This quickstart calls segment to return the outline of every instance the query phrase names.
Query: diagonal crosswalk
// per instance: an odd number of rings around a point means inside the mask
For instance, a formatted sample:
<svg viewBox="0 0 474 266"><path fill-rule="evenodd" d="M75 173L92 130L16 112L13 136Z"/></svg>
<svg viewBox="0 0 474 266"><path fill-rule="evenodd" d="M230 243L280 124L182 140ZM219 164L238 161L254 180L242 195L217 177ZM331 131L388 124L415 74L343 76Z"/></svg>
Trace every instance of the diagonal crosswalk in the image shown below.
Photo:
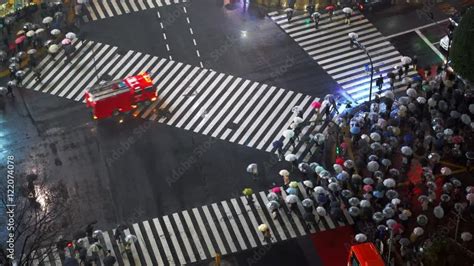
<svg viewBox="0 0 474 266"><path fill-rule="evenodd" d="M321 231L330 230L340 226L352 225L354 221L345 209L343 209L343 216L338 219L329 215L319 217L314 209L313 213L315 218L309 223L302 218L304 213L301 201L308 196L302 184L300 182L299 191L298 211L289 213L289 209L284 203L278 211L279 215L274 219L266 206L268 202L267 191L261 191L253 195L254 203L248 205L246 197L238 197L183 211L133 224L124 233L136 235L138 240L133 244L129 253L124 252L124 246L114 239L114 230L106 230L99 239L100 244L111 252L117 259L119 265L183 265L213 258L217 252L224 255L267 245L257 228L259 224L265 223L269 226L273 237L270 242L274 243L303 236ZM54 252L46 256L47 265L62 265L62 260L56 249ZM65 249L65 258L73 255L71 250ZM89 248L90 244L86 239L85 246ZM43 249L36 252L48 254ZM283 192L283 200L287 194ZM315 196L309 194L310 198Z"/></svg>
<svg viewBox="0 0 474 266"><path fill-rule="evenodd" d="M277 12L269 13L270 18L284 31L329 74L352 99L358 102L362 102L369 99L370 74L365 67L370 62L363 50L351 48L348 34L353 31L359 35L358 40L366 47L372 58L375 70L374 74L373 93L378 91L375 85L375 79L382 73L384 80L383 90L390 89L389 81L386 75L389 71L394 71L394 67L400 65L401 54L395 48L361 13L356 11L352 17L351 25L344 24L344 15L340 13L334 15L331 22L327 14L322 14L318 29L314 28L314 23L309 20L308 14L295 15L289 23L285 14ZM394 85L396 91L403 90L406 86L403 81L397 80ZM415 71L411 70L408 74L410 76L415 75Z"/></svg>
<svg viewBox="0 0 474 266"><path fill-rule="evenodd" d="M187 2L184 0L120 0L90 0L88 4L85 4L85 11L84 19L87 21L93 21L112 17L131 13L164 6L169 5L183 3Z"/></svg>
<svg viewBox="0 0 474 266"><path fill-rule="evenodd" d="M43 73L41 82L35 80L34 75L31 71L27 72L23 82L24 87L76 101L83 101L84 89L97 83L97 77L107 75L115 79L137 74L143 71L149 72L158 90L158 100L149 105L141 105L133 111L134 116L213 137L226 141L269 152L275 152L272 143L279 139L287 143L281 133L288 128L296 114L292 109L297 106L301 108L306 122L313 121L318 114L311 106L312 102L320 99L314 97L237 77L134 51L119 54L117 47L106 44L89 41L74 41L76 51L69 62L63 51L53 56L48 55L38 64ZM300 142L291 152L302 158L310 155L313 147L305 142ZM302 130L303 134L321 129L319 124L309 124Z"/></svg>

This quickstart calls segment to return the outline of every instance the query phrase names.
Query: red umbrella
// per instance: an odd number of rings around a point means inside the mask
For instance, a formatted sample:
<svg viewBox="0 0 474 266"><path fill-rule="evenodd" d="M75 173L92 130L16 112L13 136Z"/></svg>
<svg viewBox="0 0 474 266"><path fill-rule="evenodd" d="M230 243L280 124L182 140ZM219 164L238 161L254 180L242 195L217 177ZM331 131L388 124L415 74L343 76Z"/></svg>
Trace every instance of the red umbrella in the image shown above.
<svg viewBox="0 0 474 266"><path fill-rule="evenodd" d="M23 42L26 38L26 36L22 35L23 36L19 36L15 41L16 44L19 44Z"/></svg>
<svg viewBox="0 0 474 266"><path fill-rule="evenodd" d="M369 192L373 191L373 187L370 185L365 185L364 184L363 189L365 192Z"/></svg>
<svg viewBox="0 0 474 266"><path fill-rule="evenodd" d="M462 136L458 135L452 137L452 142L455 144L459 144L463 142L464 141Z"/></svg>
<svg viewBox="0 0 474 266"><path fill-rule="evenodd" d="M271 189L272 192L277 193L281 193L281 191L280 187L275 187Z"/></svg>
<svg viewBox="0 0 474 266"><path fill-rule="evenodd" d="M341 157L337 157L335 161L335 163L342 166L344 164L345 160Z"/></svg>
<svg viewBox="0 0 474 266"><path fill-rule="evenodd" d="M315 109L319 109L321 107L321 103L317 101L313 101L315 102L312 102L311 106Z"/></svg>
<svg viewBox="0 0 474 266"><path fill-rule="evenodd" d="M335 6L333 5L329 5L325 7L325 10L330 11L334 10L335 8Z"/></svg>

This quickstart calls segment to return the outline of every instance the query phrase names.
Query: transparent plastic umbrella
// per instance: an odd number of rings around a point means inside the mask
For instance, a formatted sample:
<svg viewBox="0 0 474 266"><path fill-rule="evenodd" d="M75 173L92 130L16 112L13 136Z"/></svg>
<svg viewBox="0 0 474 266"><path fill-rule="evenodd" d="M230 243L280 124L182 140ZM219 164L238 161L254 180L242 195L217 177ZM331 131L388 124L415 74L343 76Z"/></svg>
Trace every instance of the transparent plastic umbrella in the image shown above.
<svg viewBox="0 0 474 266"><path fill-rule="evenodd" d="M279 175L282 176L289 176L290 174L288 170L284 169L283 169L279 171Z"/></svg>
<svg viewBox="0 0 474 266"><path fill-rule="evenodd" d="M285 202L292 204L297 202L298 201L298 197L294 195L287 195L286 199L285 197Z"/></svg>
<svg viewBox="0 0 474 266"><path fill-rule="evenodd" d="M128 244L134 243L139 239L134 235L127 235L125 238L125 242L130 243Z"/></svg>
<svg viewBox="0 0 474 266"><path fill-rule="evenodd" d="M47 24L52 22L53 20L53 18L49 16L45 17L42 21L42 23Z"/></svg>
<svg viewBox="0 0 474 266"><path fill-rule="evenodd" d="M57 36L62 32L58 29L54 29L52 30L51 30L50 34L54 36Z"/></svg>
<svg viewBox="0 0 474 266"><path fill-rule="evenodd" d="M270 201L275 201L279 199L278 195L277 194L273 192L269 192L267 195L267 199Z"/></svg>
<svg viewBox="0 0 474 266"><path fill-rule="evenodd" d="M355 238L355 241L359 243L363 243L363 242L367 241L367 236L365 234L359 233L360 234L356 234L354 240Z"/></svg>

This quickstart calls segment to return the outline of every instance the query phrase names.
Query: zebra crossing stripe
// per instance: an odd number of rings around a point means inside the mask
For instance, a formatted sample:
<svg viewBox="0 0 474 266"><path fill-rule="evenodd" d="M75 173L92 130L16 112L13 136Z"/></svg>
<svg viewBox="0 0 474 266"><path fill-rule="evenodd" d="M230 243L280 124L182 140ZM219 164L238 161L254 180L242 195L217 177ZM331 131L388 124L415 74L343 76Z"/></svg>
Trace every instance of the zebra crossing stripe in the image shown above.
<svg viewBox="0 0 474 266"><path fill-rule="evenodd" d="M151 257L150 256L146 248L146 246L145 241L138 224L136 223L132 225L132 226L137 237L139 243L142 248L142 250L141 248L146 264L147 265L152 265Z"/></svg>
<svg viewBox="0 0 474 266"><path fill-rule="evenodd" d="M117 255L115 253L111 239L108 233L109 232L103 232L102 236L105 244L106 249L109 250L110 250L112 256L117 257Z"/></svg>
<svg viewBox="0 0 474 266"><path fill-rule="evenodd" d="M174 265L175 264L174 259L171 253L171 251L164 234L163 230L159 221L158 218L154 218L153 221L154 224L157 231L158 236L160 239L161 244L164 250L167 260L168 263L172 265Z"/></svg>
<svg viewBox="0 0 474 266"><path fill-rule="evenodd" d="M206 255L199 239L199 237L195 228L194 227L193 223L189 214L186 210L182 212L182 214L183 216L187 227L190 229L191 237L197 249L201 260L202 260L206 259Z"/></svg>
<svg viewBox="0 0 474 266"><path fill-rule="evenodd" d="M178 231L184 244L185 249L190 259L190 262L196 262L196 259L190 243L188 238L184 230L184 228L182 224L178 214L176 213L175 212L172 216L178 229Z"/></svg>
<svg viewBox="0 0 474 266"><path fill-rule="evenodd" d="M221 201L221 204L224 209L225 214L229 221L234 232L236 236L241 249L241 250L245 250L248 248L247 247L238 227L234 218L226 201Z"/></svg>
<svg viewBox="0 0 474 266"><path fill-rule="evenodd" d="M175 234L171 224L170 220L168 216L164 216L163 219L163 221L170 237L173 248L173 249L176 253L178 257L178 259L181 265L187 264L186 263L185 258L178 241L176 234Z"/></svg>
<svg viewBox="0 0 474 266"><path fill-rule="evenodd" d="M313 214L317 219L317 224L320 230L321 231L325 231L326 229L324 225L321 220L321 218L317 213L315 208L313 208ZM309 196L307 194L305 189L304 188L302 183L298 183L298 185L299 189L302 194L304 198L308 198ZM313 201L314 203L314 198Z"/></svg>
<svg viewBox="0 0 474 266"><path fill-rule="evenodd" d="M131 253L132 255L131 262L135 264L136 265L140 265L139 257L138 252L136 247L136 243L132 243L130 246ZM126 236L132 234L129 229L125 229L124 232Z"/></svg>
<svg viewBox="0 0 474 266"><path fill-rule="evenodd" d="M263 236L261 234L258 230L259 223L257 222L256 217L253 212L249 205L248 205L246 200L245 197L242 196L240 199L240 203L241 203L251 222L253 228L257 236L257 237L262 245L266 244L267 243L263 240ZM234 200L236 205L238 205L237 200Z"/></svg>
<svg viewBox="0 0 474 266"><path fill-rule="evenodd" d="M224 255L228 253L225 247L219 234L215 224L214 225L213 219L211 215L207 206L203 206L202 209L204 213L208 223L211 229L211 231L216 241L218 246L218 250L220 253L220 254Z"/></svg>
<svg viewBox="0 0 474 266"><path fill-rule="evenodd" d="M211 204L213 210L221 229L222 229L226 242L229 246L232 253L238 252L237 251L237 249L233 240L226 224L225 223L224 219L225 219L222 215L216 203L212 203L214 204Z"/></svg>
<svg viewBox="0 0 474 266"><path fill-rule="evenodd" d="M276 225L275 226L282 240L286 240L287 238L285 233L284 232L282 225L280 225L279 221L274 219L272 223ZM265 206L266 207L269 202L264 192L261 191L255 196L263 201L263 206ZM270 216L271 218L271 214L270 212ZM266 210L268 210L267 207Z"/></svg>
<svg viewBox="0 0 474 266"><path fill-rule="evenodd" d="M230 199L231 203L235 212L236 213L240 223L251 246L251 248L253 248L257 247L256 241L255 240L253 236L245 219L244 215L241 210L238 204L236 199Z"/></svg>

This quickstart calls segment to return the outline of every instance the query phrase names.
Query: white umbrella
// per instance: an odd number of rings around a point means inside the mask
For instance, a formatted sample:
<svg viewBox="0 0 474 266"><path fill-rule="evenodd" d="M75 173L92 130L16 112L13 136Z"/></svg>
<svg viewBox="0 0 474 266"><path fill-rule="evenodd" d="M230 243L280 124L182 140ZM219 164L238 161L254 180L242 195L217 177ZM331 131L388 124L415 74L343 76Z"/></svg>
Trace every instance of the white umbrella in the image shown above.
<svg viewBox="0 0 474 266"><path fill-rule="evenodd" d="M360 215L360 209L357 207L354 206L350 207L348 211L351 216L356 216Z"/></svg>
<svg viewBox="0 0 474 266"><path fill-rule="evenodd" d="M417 97L417 93L415 89L411 88L409 89L407 89L406 94L410 97L414 98Z"/></svg>
<svg viewBox="0 0 474 266"><path fill-rule="evenodd" d="M291 8L287 8L283 10L285 11L283 12L290 12L294 10Z"/></svg>
<svg viewBox="0 0 474 266"><path fill-rule="evenodd" d="M348 201L351 206L355 206L359 205L360 201L357 197L353 197L348 200Z"/></svg>
<svg viewBox="0 0 474 266"><path fill-rule="evenodd" d="M394 93L391 91L387 91L383 93L383 97L389 98L393 100L395 97Z"/></svg>
<svg viewBox="0 0 474 266"><path fill-rule="evenodd" d="M314 187L313 183L309 180L304 180L303 183L306 187L313 188Z"/></svg>
<svg viewBox="0 0 474 266"><path fill-rule="evenodd" d="M324 207L320 206L319 205L316 209L317 214L320 216L326 216L327 214L327 213Z"/></svg>
<svg viewBox="0 0 474 266"><path fill-rule="evenodd" d="M326 193L326 190L321 186L316 186L314 189L314 190L317 194L322 193Z"/></svg>
<svg viewBox="0 0 474 266"><path fill-rule="evenodd" d="M359 243L363 243L363 242L367 241L367 236L361 233L357 234L356 233L355 240L355 241Z"/></svg>
<svg viewBox="0 0 474 266"><path fill-rule="evenodd" d="M354 32L351 32L348 34L349 38L353 39L357 39L358 38L358 34Z"/></svg>
<svg viewBox="0 0 474 266"><path fill-rule="evenodd" d="M419 97L416 99L418 103L423 104L427 103L426 102L426 98L423 97Z"/></svg>
<svg viewBox="0 0 474 266"><path fill-rule="evenodd" d="M342 12L348 14L352 14L353 12L353 10L352 9L348 7L344 7L342 10Z"/></svg>
<svg viewBox="0 0 474 266"><path fill-rule="evenodd" d="M315 204L314 203L311 199L307 198L302 201L302 205L305 207L311 207Z"/></svg>
<svg viewBox="0 0 474 266"><path fill-rule="evenodd" d="M445 175L450 175L452 172L452 170L448 167L442 167L441 170L441 174L447 176Z"/></svg>
<svg viewBox="0 0 474 266"><path fill-rule="evenodd" d="M381 162L382 164L383 165L387 167L391 165L391 161L388 159L385 158L381 160L383 161Z"/></svg>
<svg viewBox="0 0 474 266"><path fill-rule="evenodd" d="M417 223L421 226L425 226L428 222L428 218L427 216L422 214L423 215L419 215L417 218Z"/></svg>
<svg viewBox="0 0 474 266"><path fill-rule="evenodd" d="M406 56L402 56L400 60L402 64L409 64L413 61L412 60L411 58Z"/></svg>
<svg viewBox="0 0 474 266"><path fill-rule="evenodd" d="M369 172L374 172L378 170L379 168L379 163L376 161L370 161L367 165L367 170L371 171Z"/></svg>
<svg viewBox="0 0 474 266"><path fill-rule="evenodd" d="M454 134L453 130L449 128L446 128L443 133L448 136L450 136Z"/></svg>
<svg viewBox="0 0 474 266"><path fill-rule="evenodd" d="M351 160L346 160L344 163L344 167L349 168L347 169L352 169L354 166L354 162Z"/></svg>
<svg viewBox="0 0 474 266"><path fill-rule="evenodd" d="M367 185L371 185L374 184L374 180L372 178L368 177L367 177L363 179L363 183Z"/></svg>
<svg viewBox="0 0 474 266"><path fill-rule="evenodd" d="M53 44L49 46L48 51L50 53L54 54L58 52L59 48L59 46L55 44Z"/></svg>
<svg viewBox="0 0 474 266"><path fill-rule="evenodd" d="M367 208L371 206L370 202L367 200L361 200L360 202L360 206L364 208Z"/></svg>
<svg viewBox="0 0 474 266"><path fill-rule="evenodd" d="M398 198L393 198L391 201L392 204L395 205L395 206L400 204L401 202L402 201Z"/></svg>
<svg viewBox="0 0 474 266"><path fill-rule="evenodd" d="M340 185L339 187L338 183L333 182L329 184L328 187L330 190L334 192L340 190Z"/></svg>
<svg viewBox="0 0 474 266"><path fill-rule="evenodd" d="M313 140L317 143L320 144L324 143L325 139L325 138L324 134L320 133L318 133L313 136Z"/></svg>
<svg viewBox="0 0 474 266"><path fill-rule="evenodd" d="M38 51L35 49L29 49L27 52L28 55L32 55L36 53Z"/></svg>
<svg viewBox="0 0 474 266"><path fill-rule="evenodd" d="M285 202L288 203L292 204L297 202L298 201L298 197L294 195L287 195L286 199L285 197Z"/></svg>
<svg viewBox="0 0 474 266"><path fill-rule="evenodd" d="M66 33L65 37L71 40L77 39L76 38L76 34L72 32L67 32L69 33Z"/></svg>
<svg viewBox="0 0 474 266"><path fill-rule="evenodd" d="M413 232L416 236L420 236L426 231L422 229L424 228L422 228L418 226L417 228L416 226L413 230Z"/></svg>
<svg viewBox="0 0 474 266"><path fill-rule="evenodd" d="M471 123L471 119L469 115L465 114L462 114L461 116L461 120L464 124L469 125Z"/></svg>
<svg viewBox="0 0 474 266"><path fill-rule="evenodd" d="M295 133L293 130L289 129L288 129L284 131L283 130L282 136L287 139L290 139L294 137Z"/></svg>
<svg viewBox="0 0 474 266"><path fill-rule="evenodd" d="M461 233L461 238L464 242L468 242L472 240L472 234L469 232L465 232Z"/></svg>
<svg viewBox="0 0 474 266"><path fill-rule="evenodd" d="M322 170L324 171L321 171L319 175L320 175L321 178L328 179L330 177L330 173L326 170Z"/></svg>
<svg viewBox="0 0 474 266"><path fill-rule="evenodd" d="M128 244L134 243L139 239L134 235L130 235L130 234L126 236L125 237L125 242L130 243Z"/></svg>
<svg viewBox="0 0 474 266"><path fill-rule="evenodd" d="M280 205L279 204L277 201L271 200L273 201L269 201L266 206L267 206L267 208L271 211L278 209Z"/></svg>
<svg viewBox="0 0 474 266"><path fill-rule="evenodd" d="M389 219L386 221L386 225L390 228L393 229L393 227L398 223L393 219Z"/></svg>
<svg viewBox="0 0 474 266"><path fill-rule="evenodd" d="M279 198L277 194L273 192L269 192L267 195L268 200L271 201L275 201L279 199L277 198Z"/></svg>
<svg viewBox="0 0 474 266"><path fill-rule="evenodd" d="M279 175L282 176L289 176L290 174L288 170L284 169L283 169L279 171Z"/></svg>
<svg viewBox="0 0 474 266"><path fill-rule="evenodd" d="M51 30L50 34L54 36L56 36L60 34L62 32L58 29L55 29Z"/></svg>
<svg viewBox="0 0 474 266"><path fill-rule="evenodd" d="M383 182L383 185L389 188L391 188L395 187L396 183L396 181L392 178L387 178L389 179L385 179Z"/></svg>
<svg viewBox="0 0 474 266"><path fill-rule="evenodd" d="M38 28L40 29L35 30L35 34L37 34L37 35L45 31L43 28Z"/></svg>
<svg viewBox="0 0 474 266"><path fill-rule="evenodd" d="M292 162L297 160L297 156L294 154L289 154L285 155L285 160L289 162Z"/></svg>
<svg viewBox="0 0 474 266"><path fill-rule="evenodd" d="M444 209L440 206L439 205L437 206L433 209L433 213L436 218L441 219L443 218L445 213L444 214Z"/></svg>
<svg viewBox="0 0 474 266"><path fill-rule="evenodd" d="M370 134L370 137L373 141L378 142L381 140L381 137L379 133L375 132L374 132Z"/></svg>
<svg viewBox="0 0 474 266"><path fill-rule="evenodd" d="M251 165L250 163L247 167L246 171L251 174L257 175L258 173L258 168L257 164L253 163Z"/></svg>
<svg viewBox="0 0 474 266"><path fill-rule="evenodd" d="M299 106L295 106L292 108L292 112L297 114L298 113L302 111L303 109L303 108Z"/></svg>
<svg viewBox="0 0 474 266"><path fill-rule="evenodd" d="M474 114L474 104L470 104L468 108L469 108L469 112L472 114Z"/></svg>
<svg viewBox="0 0 474 266"><path fill-rule="evenodd" d="M35 35L35 31L31 30L27 32L26 35L28 37L33 37Z"/></svg>
<svg viewBox="0 0 474 266"><path fill-rule="evenodd" d="M47 24L52 22L53 20L53 18L49 16L45 17L42 21L42 23Z"/></svg>
<svg viewBox="0 0 474 266"><path fill-rule="evenodd" d="M101 230L95 230L92 235L94 238L97 238L103 235L103 231Z"/></svg>
<svg viewBox="0 0 474 266"><path fill-rule="evenodd" d="M408 146L405 146L401 147L401 153L406 156L411 156L413 154L413 150Z"/></svg>
<svg viewBox="0 0 474 266"><path fill-rule="evenodd" d="M384 215L380 212L376 212L372 215L372 219L377 223L381 222L384 218Z"/></svg>
<svg viewBox="0 0 474 266"><path fill-rule="evenodd" d="M394 216L395 214L395 212L393 208L384 208L383 210L383 214L385 218L390 218Z"/></svg>
<svg viewBox="0 0 474 266"><path fill-rule="evenodd" d="M269 229L267 225L265 224L261 224L258 226L258 230L261 232L265 232Z"/></svg>

